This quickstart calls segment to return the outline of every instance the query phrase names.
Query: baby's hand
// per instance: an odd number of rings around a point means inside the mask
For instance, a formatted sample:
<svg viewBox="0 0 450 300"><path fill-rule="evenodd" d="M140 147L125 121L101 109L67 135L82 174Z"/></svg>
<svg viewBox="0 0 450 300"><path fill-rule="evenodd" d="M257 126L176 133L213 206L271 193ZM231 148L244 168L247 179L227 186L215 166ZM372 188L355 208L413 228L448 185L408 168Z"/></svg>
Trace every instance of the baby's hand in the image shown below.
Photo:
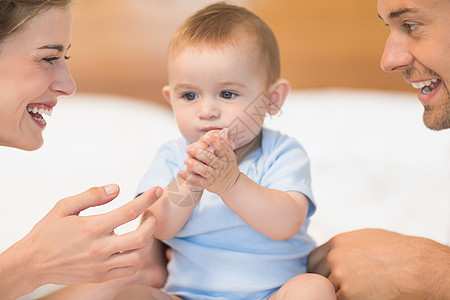
<svg viewBox="0 0 450 300"><path fill-rule="evenodd" d="M185 180L188 184L206 189L209 191L220 195L233 187L240 173L236 160L235 154L233 152L234 145L229 137L227 128L220 131L211 131L207 133L196 142L188 146L186 150L189 155L184 162L187 167L185 171L179 171L178 176Z"/></svg>
<svg viewBox="0 0 450 300"><path fill-rule="evenodd" d="M204 188L196 182L195 178L199 176L200 175L196 173L192 170L188 168L187 168L183 171L181 171L181 170L177 172L178 177L184 180L191 191L192 192L196 193L197 192L203 192ZM191 148L192 147L200 149L205 149L205 151L210 151L212 150L207 150L210 146L204 142L203 141L203 135L197 142L190 144L186 149L187 154L188 152L188 158L186 158L184 162L188 159L195 159L187 150Z"/></svg>

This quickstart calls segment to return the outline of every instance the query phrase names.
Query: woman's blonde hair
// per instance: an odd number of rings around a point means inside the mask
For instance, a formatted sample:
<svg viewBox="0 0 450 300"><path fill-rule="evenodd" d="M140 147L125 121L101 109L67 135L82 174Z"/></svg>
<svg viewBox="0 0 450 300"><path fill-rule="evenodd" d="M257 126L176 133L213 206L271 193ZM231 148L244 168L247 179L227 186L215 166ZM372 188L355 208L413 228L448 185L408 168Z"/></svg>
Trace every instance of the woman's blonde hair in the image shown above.
<svg viewBox="0 0 450 300"><path fill-rule="evenodd" d="M0 43L2 41L13 33L21 29L25 23L41 12L53 7L64 7L71 3L71 0L0 0Z"/></svg>
<svg viewBox="0 0 450 300"><path fill-rule="evenodd" d="M278 45L275 36L269 26L260 18L245 8L228 4L224 2L220 2L212 4L197 12L186 20L176 31L169 45L168 59L178 51L188 48L200 46L220 47L225 45L238 46L245 46L250 42L254 41L260 52L261 56L262 62L266 68L269 84L274 82L280 77L280 62Z"/></svg>

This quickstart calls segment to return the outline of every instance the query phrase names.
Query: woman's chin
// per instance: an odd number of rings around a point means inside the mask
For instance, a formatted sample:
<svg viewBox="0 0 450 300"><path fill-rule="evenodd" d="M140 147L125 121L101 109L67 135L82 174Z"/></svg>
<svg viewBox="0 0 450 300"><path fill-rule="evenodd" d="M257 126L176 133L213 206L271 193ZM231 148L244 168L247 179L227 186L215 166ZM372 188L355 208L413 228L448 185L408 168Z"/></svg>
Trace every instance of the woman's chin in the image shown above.
<svg viewBox="0 0 450 300"><path fill-rule="evenodd" d="M23 141L18 141L18 142L7 146L11 147L16 148L27 151L33 151L38 149L41 148L44 142L42 135L41 135L37 137L36 136L32 138L26 139Z"/></svg>

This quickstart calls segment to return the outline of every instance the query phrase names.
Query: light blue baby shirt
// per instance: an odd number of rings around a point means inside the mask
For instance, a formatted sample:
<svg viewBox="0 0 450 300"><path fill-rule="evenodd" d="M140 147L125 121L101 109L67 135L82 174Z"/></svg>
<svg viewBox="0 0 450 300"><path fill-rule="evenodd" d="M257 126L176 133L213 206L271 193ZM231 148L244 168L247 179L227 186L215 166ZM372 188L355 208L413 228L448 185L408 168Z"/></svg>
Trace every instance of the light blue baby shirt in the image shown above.
<svg viewBox="0 0 450 300"><path fill-rule="evenodd" d="M306 232L310 216L314 213L316 206L312 197L309 160L302 146L295 139L263 127L261 147L248 155L239 165L240 171L262 186L283 191L296 191L308 196L310 203L307 218L298 232L290 240L276 241L265 236L246 224L243 220L224 204L220 197L205 190L203 196L185 225L173 239L163 241L172 248L172 256L168 265L169 275L165 288L166 292L180 296L184 299L261 299L271 293L296 275L306 271L306 257L316 244ZM150 169L144 177L138 189L138 195L156 185L164 187L174 179L178 170L185 170L183 161L186 156L185 148L188 144L183 138L165 144L159 149ZM279 220L272 220L275 224Z"/></svg>

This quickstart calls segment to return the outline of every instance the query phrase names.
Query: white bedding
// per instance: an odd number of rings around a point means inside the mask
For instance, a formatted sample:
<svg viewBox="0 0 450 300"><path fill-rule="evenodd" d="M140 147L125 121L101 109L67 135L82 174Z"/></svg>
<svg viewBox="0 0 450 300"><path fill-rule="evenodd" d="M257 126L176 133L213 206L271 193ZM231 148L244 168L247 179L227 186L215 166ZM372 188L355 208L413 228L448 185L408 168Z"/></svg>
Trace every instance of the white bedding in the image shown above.
<svg viewBox="0 0 450 300"><path fill-rule="evenodd" d="M319 207L311 222L310 233L318 243L323 243L337 233L365 227L383 228L409 234L428 237L445 244L450 242L450 131L433 132L425 128L421 120L423 110L415 95L372 91L326 90L292 92L280 115L268 119L266 125L297 138L305 148L311 158L313 189ZM87 210L86 214L98 213L120 206L133 198L138 182L149 166L156 151L163 141L179 136L169 108L109 95L78 94L68 99L61 99L48 121L49 125L45 132L45 144L39 151L29 152L0 147L0 196L2 207L0 211L0 252L27 233L53 206L58 199L78 193L90 187L114 182L120 184L122 192L117 200L105 207ZM131 230L137 225L137 221L120 228L119 233Z"/></svg>

